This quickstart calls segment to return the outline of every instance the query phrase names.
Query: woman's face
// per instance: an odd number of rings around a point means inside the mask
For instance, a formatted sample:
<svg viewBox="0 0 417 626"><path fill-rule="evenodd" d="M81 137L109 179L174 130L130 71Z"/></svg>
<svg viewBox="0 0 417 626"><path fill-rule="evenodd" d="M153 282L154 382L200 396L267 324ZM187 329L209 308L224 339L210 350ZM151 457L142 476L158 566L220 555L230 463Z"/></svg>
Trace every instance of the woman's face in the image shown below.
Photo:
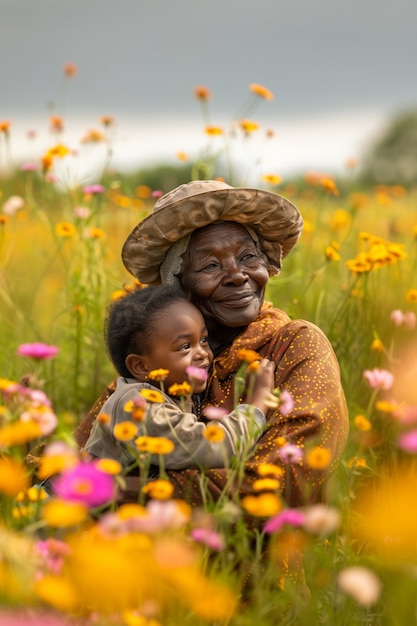
<svg viewBox="0 0 417 626"><path fill-rule="evenodd" d="M269 277L265 261L259 254L254 243L247 230L242 225L230 222L207 225L193 233L188 248L183 257L180 279L183 288L190 296L193 303L197 305L204 316L209 328L219 325L235 328L246 326L256 318L263 302L266 285Z"/></svg>

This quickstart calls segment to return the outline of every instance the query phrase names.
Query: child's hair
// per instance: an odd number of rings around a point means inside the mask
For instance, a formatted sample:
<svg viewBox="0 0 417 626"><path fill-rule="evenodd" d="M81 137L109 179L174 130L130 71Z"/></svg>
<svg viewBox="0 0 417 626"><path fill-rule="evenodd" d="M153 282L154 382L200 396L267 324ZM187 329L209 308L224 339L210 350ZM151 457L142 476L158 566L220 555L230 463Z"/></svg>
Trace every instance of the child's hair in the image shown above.
<svg viewBox="0 0 417 626"><path fill-rule="evenodd" d="M108 354L119 375L126 377L132 377L125 363L128 354L145 354L150 346L155 321L158 317L170 304L181 299L189 301L181 288L175 285L163 285L155 287L148 286L121 298L110 305L104 331Z"/></svg>

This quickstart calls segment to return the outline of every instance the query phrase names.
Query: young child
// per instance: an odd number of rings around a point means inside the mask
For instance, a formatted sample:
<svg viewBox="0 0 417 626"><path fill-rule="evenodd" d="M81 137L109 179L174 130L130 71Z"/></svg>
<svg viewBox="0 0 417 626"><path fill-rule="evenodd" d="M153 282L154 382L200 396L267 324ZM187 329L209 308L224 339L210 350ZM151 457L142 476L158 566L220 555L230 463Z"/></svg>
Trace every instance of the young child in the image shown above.
<svg viewBox="0 0 417 626"><path fill-rule="evenodd" d="M169 372L163 382L164 390L188 380L187 368L194 366L196 375L192 377L192 392L195 399L206 389L207 374L213 358L203 317L178 286L147 287L123 297L111 306L105 328L106 343L109 355L119 375L115 391L104 404L100 413L110 416L110 422L97 418L84 449L92 457L116 459L128 468L135 460L132 451L133 441L125 444L114 437L113 431L116 425L131 419L131 413L125 410L127 402L135 399L142 390L160 390L160 383L149 378L150 372L163 368ZM207 418L198 416L192 397L180 398L163 393L163 402L148 402L143 422L137 422L138 434L134 436L166 437L174 442L175 449L164 457L164 466L169 469L225 467L225 459L253 446L264 429L266 408L264 398L274 387L274 364L263 358L256 373L249 405L240 405L216 423L224 432L224 440L219 444L214 444L203 436L207 426ZM152 457L152 465L158 465L158 455Z"/></svg>

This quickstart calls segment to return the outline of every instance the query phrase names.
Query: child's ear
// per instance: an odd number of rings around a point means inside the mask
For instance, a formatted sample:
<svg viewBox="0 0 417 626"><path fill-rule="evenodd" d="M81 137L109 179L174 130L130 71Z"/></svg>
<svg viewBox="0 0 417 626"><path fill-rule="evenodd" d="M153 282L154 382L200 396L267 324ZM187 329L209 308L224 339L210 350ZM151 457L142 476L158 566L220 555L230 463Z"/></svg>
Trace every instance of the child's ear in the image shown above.
<svg viewBox="0 0 417 626"><path fill-rule="evenodd" d="M142 381L147 379L147 375L149 370L142 356L135 354L129 354L126 358L125 363L127 368L134 378Z"/></svg>

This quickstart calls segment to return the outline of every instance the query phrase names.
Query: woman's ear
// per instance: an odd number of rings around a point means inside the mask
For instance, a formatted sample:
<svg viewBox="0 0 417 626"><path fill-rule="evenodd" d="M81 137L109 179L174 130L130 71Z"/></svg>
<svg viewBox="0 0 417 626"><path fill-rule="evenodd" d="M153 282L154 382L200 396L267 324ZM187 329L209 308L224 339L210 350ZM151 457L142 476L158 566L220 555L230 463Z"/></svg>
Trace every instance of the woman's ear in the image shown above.
<svg viewBox="0 0 417 626"><path fill-rule="evenodd" d="M129 354L126 358L125 363L127 368L133 377L141 381L146 380L149 371L147 366L142 356L135 354Z"/></svg>

